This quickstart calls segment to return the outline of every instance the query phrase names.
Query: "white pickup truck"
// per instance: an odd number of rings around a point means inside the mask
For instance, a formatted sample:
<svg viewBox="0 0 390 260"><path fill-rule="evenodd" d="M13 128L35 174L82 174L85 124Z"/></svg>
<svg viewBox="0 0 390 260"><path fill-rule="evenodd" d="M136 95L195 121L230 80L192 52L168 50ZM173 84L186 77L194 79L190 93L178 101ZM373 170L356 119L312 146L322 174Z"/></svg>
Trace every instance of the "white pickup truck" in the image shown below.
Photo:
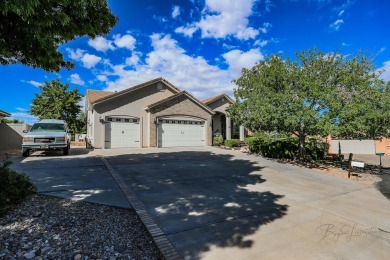
<svg viewBox="0 0 390 260"><path fill-rule="evenodd" d="M69 131L68 127L65 121L61 120L49 119L44 119L34 124L30 131L26 131L24 136L22 146L22 153L23 157L28 157L31 153L31 151L40 150L62 150L64 155L69 155L70 143L71 139L70 135L73 131Z"/></svg>

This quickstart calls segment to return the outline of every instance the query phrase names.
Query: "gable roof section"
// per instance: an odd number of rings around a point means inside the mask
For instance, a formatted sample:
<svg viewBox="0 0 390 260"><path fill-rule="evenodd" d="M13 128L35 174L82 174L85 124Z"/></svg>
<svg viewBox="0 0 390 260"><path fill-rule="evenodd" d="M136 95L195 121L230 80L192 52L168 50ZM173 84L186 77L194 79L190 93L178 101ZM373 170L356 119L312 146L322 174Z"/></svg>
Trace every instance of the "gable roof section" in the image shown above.
<svg viewBox="0 0 390 260"><path fill-rule="evenodd" d="M182 91L178 93L167 98L161 100L146 107L145 110L148 110L159 105L169 101L182 95L184 95L186 96L195 103L202 108L207 111L211 114L215 114L215 112L208 107L199 100L190 94L186 91Z"/></svg>
<svg viewBox="0 0 390 260"><path fill-rule="evenodd" d="M140 84L123 90L118 92L108 92L112 94L108 95L105 95L91 102L92 105L106 101L114 98L131 92L137 90L141 89L141 88L149 86L156 83L161 82L163 83L175 92L179 93L181 91L173 85L162 77L160 77Z"/></svg>
<svg viewBox="0 0 390 260"><path fill-rule="evenodd" d="M203 103L207 105L212 103L218 100L223 97L225 97L227 101L228 100L230 104L234 103L233 99L228 96L229 95L224 94L221 94L207 98L203 100L202 99L202 103Z"/></svg>
<svg viewBox="0 0 390 260"><path fill-rule="evenodd" d="M4 117L8 117L12 115L2 110L0 110L0 118Z"/></svg>
<svg viewBox="0 0 390 260"><path fill-rule="evenodd" d="M102 91L87 89L87 96L86 94L87 100L87 104L91 104L95 102L97 100L101 99L110 95L114 94L115 92Z"/></svg>

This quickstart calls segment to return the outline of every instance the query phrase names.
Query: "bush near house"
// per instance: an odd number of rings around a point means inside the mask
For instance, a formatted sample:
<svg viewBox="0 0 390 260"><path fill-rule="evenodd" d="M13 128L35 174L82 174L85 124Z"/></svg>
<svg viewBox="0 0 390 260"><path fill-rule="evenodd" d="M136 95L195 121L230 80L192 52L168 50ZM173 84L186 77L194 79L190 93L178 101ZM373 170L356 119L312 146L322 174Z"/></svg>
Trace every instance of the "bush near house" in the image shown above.
<svg viewBox="0 0 390 260"><path fill-rule="evenodd" d="M223 137L220 135L218 136L213 137L213 145L215 146L219 146L223 144Z"/></svg>
<svg viewBox="0 0 390 260"><path fill-rule="evenodd" d="M249 151L256 154L259 154L265 157L274 158L279 158L290 159L294 160L298 156L299 150L299 142L298 138L294 137L281 137L274 139L264 133L258 134L254 137L249 137L244 140L248 146ZM324 158L328 150L328 144L324 142L317 138L310 138L306 140L306 160L320 160Z"/></svg>
<svg viewBox="0 0 390 260"><path fill-rule="evenodd" d="M28 176L24 174L20 174L9 168L9 166L11 163L9 160L4 162L0 162L0 217L6 214L10 207L22 201L27 197L32 194L36 192L36 188L31 182Z"/></svg>
<svg viewBox="0 0 390 260"><path fill-rule="evenodd" d="M228 140L225 140L224 145L227 147L231 148L235 147L239 147L241 146L240 141L239 139L232 139Z"/></svg>

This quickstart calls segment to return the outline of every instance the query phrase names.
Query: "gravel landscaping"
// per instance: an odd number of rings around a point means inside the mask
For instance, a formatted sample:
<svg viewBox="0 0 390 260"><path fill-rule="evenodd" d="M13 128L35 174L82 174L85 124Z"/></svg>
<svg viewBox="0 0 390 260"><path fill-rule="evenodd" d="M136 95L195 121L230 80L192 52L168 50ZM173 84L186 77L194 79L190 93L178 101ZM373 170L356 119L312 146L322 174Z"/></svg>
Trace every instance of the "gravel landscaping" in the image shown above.
<svg viewBox="0 0 390 260"><path fill-rule="evenodd" d="M31 197L0 219L0 259L124 259L162 259L162 256L140 220L134 210L118 208L84 202L79 202L42 195L37 194Z"/></svg>

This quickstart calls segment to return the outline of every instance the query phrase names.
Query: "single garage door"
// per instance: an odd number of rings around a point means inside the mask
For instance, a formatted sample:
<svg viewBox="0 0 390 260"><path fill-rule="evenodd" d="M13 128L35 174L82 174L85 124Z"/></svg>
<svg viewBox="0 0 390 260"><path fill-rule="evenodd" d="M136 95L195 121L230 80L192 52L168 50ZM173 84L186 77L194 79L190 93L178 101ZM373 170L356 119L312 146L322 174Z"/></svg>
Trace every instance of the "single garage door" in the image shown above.
<svg viewBox="0 0 390 260"><path fill-rule="evenodd" d="M205 146L205 121L200 120L196 119L186 118L181 118L175 119L169 118L167 119L159 119L158 130L158 141L159 147L164 147L187 146Z"/></svg>
<svg viewBox="0 0 390 260"><path fill-rule="evenodd" d="M140 147L140 126L139 119L131 118L122 118L108 117L106 122L105 129L105 148L135 148Z"/></svg>

